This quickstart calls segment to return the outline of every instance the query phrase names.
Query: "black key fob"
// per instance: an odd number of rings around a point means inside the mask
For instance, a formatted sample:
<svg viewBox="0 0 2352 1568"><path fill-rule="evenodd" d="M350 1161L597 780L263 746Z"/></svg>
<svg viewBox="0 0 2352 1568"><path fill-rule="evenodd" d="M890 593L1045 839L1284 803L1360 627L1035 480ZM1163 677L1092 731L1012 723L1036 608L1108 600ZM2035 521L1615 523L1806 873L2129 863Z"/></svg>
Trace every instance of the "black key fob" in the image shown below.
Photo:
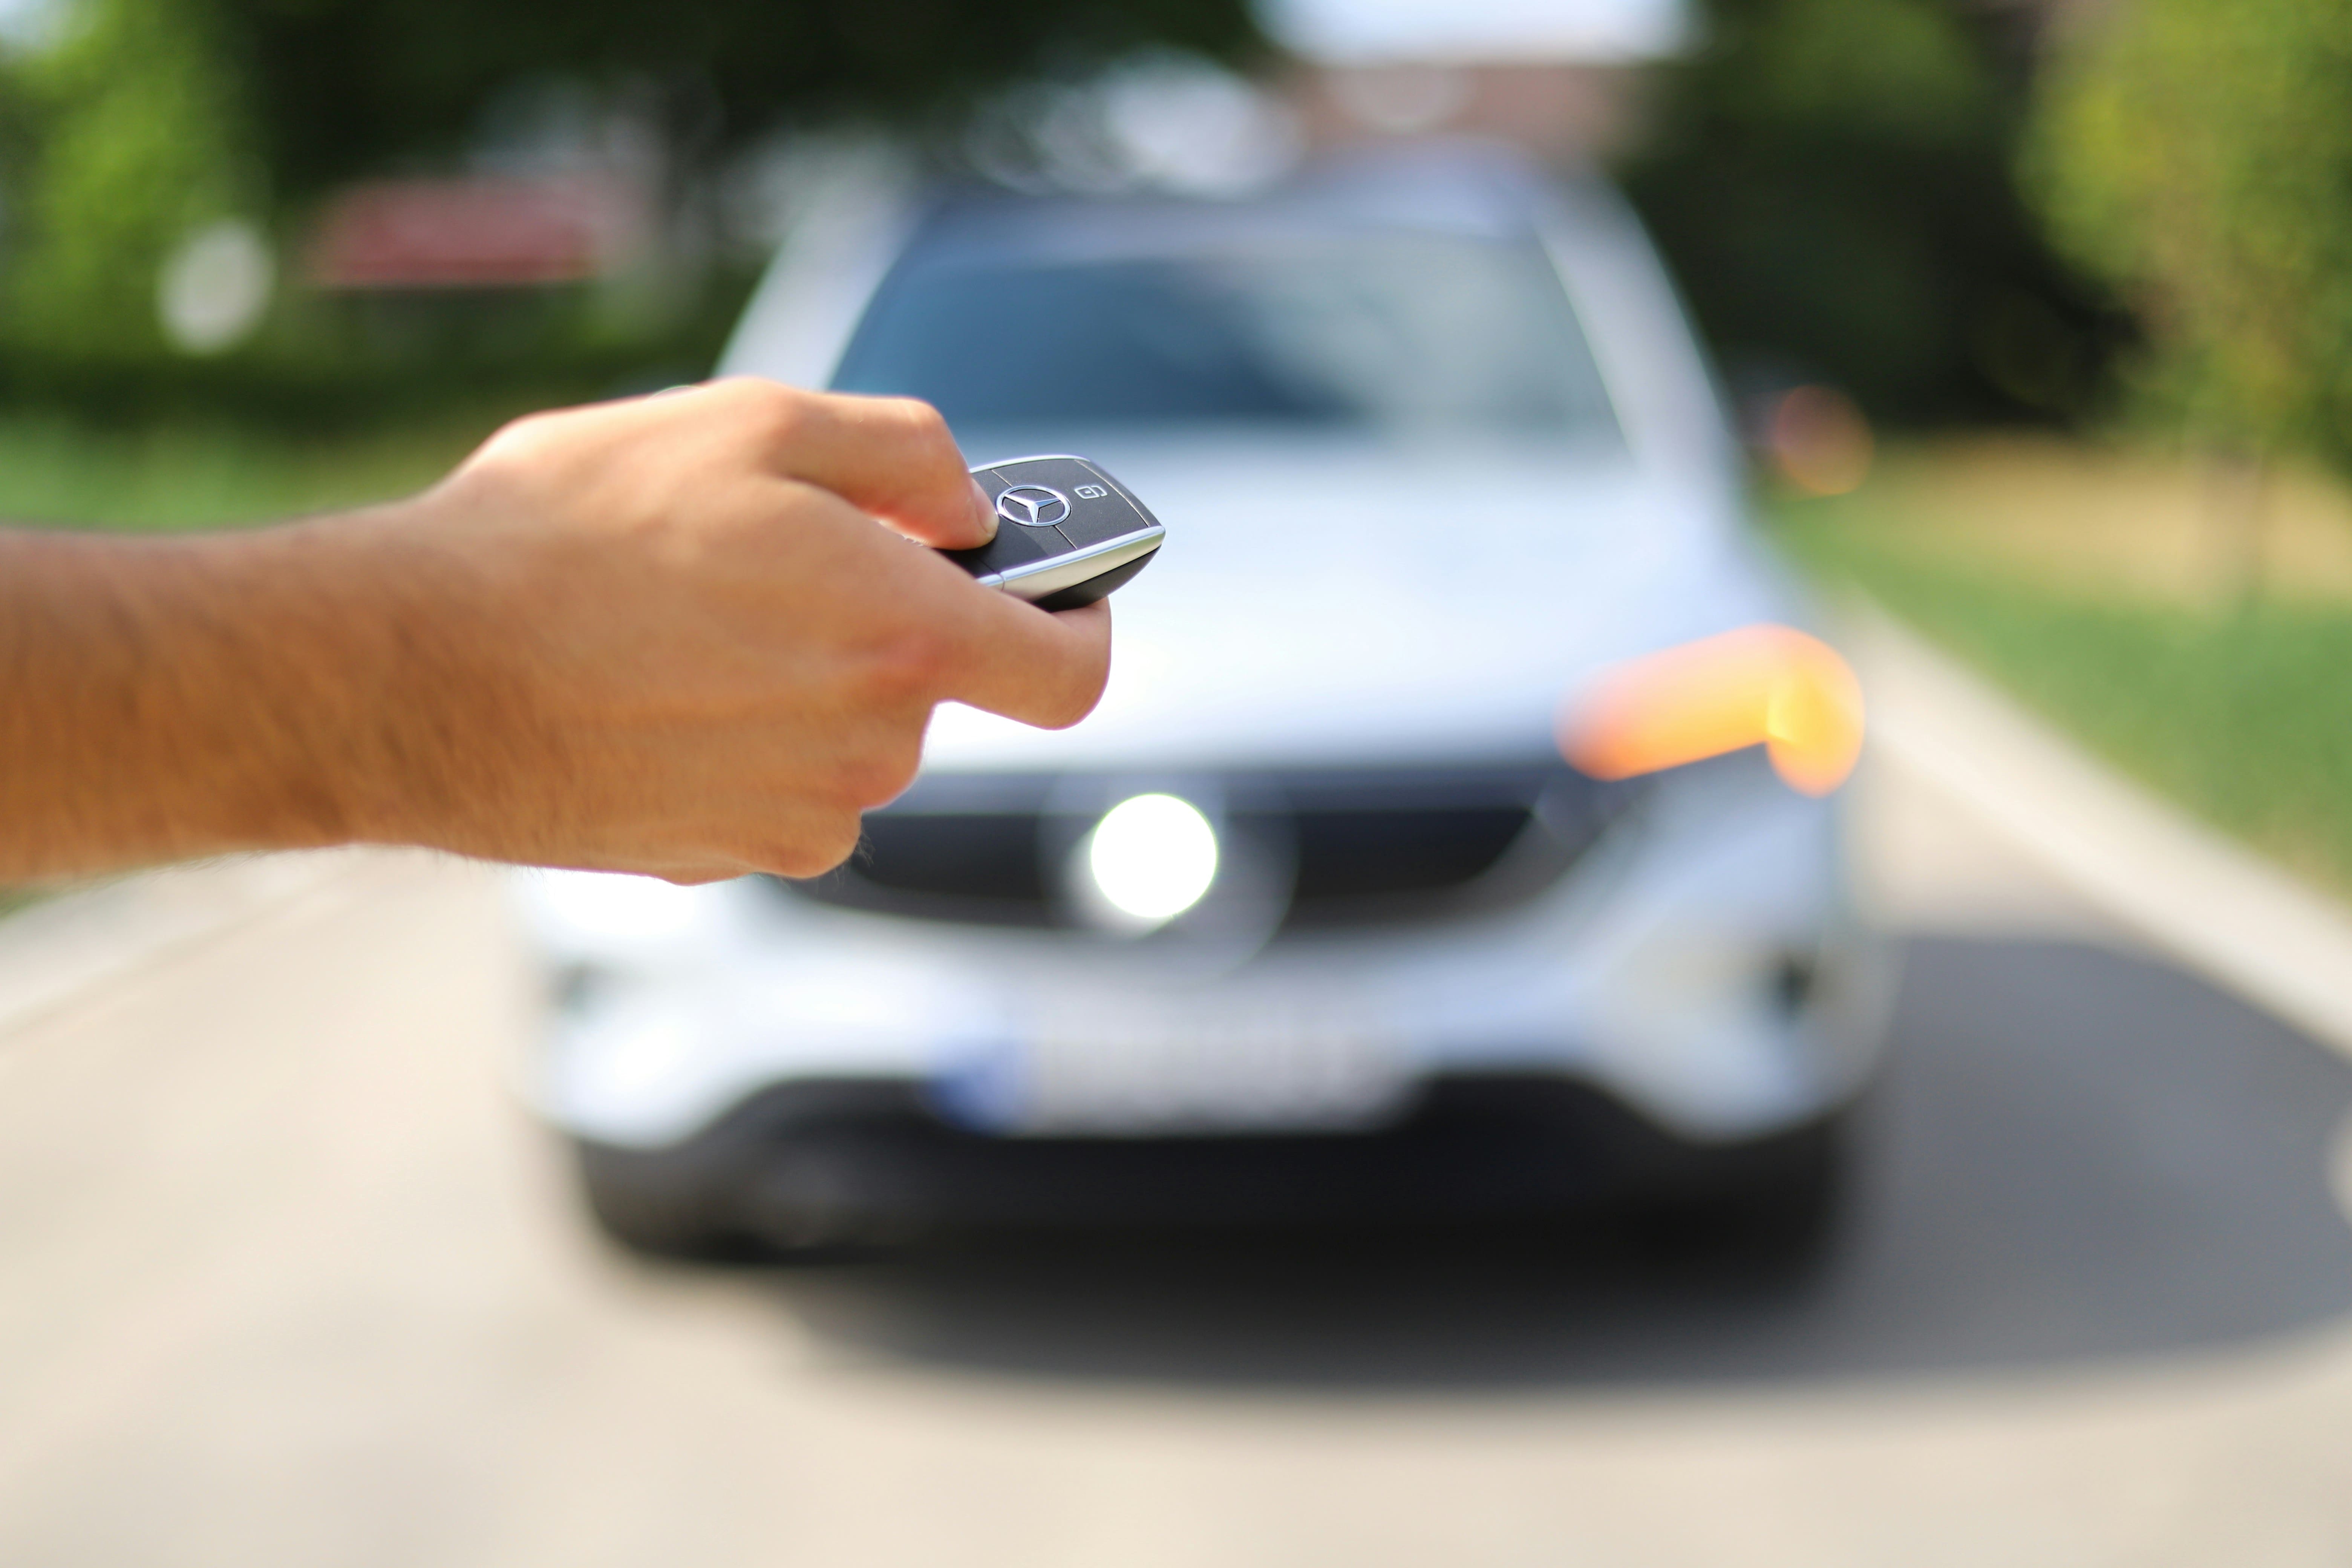
<svg viewBox="0 0 2352 1568"><path fill-rule="evenodd" d="M993 542L978 549L945 552L983 584L1055 611L1077 607L1104 597L1140 572L1162 542L1164 528L1141 503L1097 465L1074 456L1040 456L1010 459L970 470L993 503L1000 527Z"/></svg>

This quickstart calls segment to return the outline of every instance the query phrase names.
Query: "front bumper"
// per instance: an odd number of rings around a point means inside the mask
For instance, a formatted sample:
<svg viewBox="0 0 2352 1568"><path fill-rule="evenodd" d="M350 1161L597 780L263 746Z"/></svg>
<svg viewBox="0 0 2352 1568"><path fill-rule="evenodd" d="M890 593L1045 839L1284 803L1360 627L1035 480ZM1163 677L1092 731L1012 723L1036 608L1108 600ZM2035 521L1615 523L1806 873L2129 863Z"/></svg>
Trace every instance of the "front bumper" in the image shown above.
<svg viewBox="0 0 2352 1568"><path fill-rule="evenodd" d="M698 1215L712 1233L795 1246L974 1229L1417 1224L1550 1217L1619 1203L1721 1202L1727 1195L1774 1193L1833 1152L1837 1128L1830 1116L1734 1145L1695 1145L1664 1133L1602 1091L1550 1075L1494 1075L1436 1079L1403 1120L1371 1135L1213 1137L1177 1139L997 1139L943 1124L914 1087L899 1080L803 1080L771 1087L737 1106L689 1143L647 1150L584 1141L576 1149L590 1184L673 1202Z"/></svg>
<svg viewBox="0 0 2352 1568"><path fill-rule="evenodd" d="M1286 934L1236 963L1059 931L987 930L824 909L751 882L684 890L624 879L541 878L524 885L531 922L573 991L534 1069L531 1092L543 1115L580 1140L615 1149L652 1150L689 1142L777 1086L833 1080L902 1086L934 1114L999 1131L1086 1131L1036 1102L1036 1043L1146 1017L1157 1048L1214 1040L1237 1063L1286 1050L1316 1090L1260 1079L1257 1098L1150 1106L1125 1085L1127 1121L1096 1108L1097 1131L1278 1134L1370 1128L1403 1121L1434 1084L1526 1074L1589 1085L1682 1141L1752 1141L1817 1120L1852 1097L1867 1072L1890 981L1883 951L1851 917L1834 806L1790 794L1751 755L1671 774L1542 897L1506 911L1433 924ZM595 899L635 907L629 920L598 919ZM1163 1074L1153 1091L1185 1099Z"/></svg>

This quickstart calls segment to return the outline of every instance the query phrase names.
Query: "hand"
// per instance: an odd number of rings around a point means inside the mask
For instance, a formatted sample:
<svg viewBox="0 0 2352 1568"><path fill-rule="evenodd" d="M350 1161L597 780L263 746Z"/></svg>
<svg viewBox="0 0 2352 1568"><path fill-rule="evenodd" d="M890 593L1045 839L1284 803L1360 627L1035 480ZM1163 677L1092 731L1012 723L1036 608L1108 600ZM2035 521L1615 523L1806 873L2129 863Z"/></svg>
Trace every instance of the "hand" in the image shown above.
<svg viewBox="0 0 2352 1568"><path fill-rule="evenodd" d="M1108 605L1053 615L983 587L932 550L985 543L995 521L936 411L910 400L817 395L746 379L520 420L497 434L444 483L415 501L343 521L357 554L411 584L401 642L418 652L425 688L397 700L391 776L352 796L353 837L431 844L498 859L647 873L687 883L759 870L805 878L837 865L856 845L861 811L891 800L913 779L930 710L951 699L1045 728L1072 725L1094 707L1108 673Z"/></svg>

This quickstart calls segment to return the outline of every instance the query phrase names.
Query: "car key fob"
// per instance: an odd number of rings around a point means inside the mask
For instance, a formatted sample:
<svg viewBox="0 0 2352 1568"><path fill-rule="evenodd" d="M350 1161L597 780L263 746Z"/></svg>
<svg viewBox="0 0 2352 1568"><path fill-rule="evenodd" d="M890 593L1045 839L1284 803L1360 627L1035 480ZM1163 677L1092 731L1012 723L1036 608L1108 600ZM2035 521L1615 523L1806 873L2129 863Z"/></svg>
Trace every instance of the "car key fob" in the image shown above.
<svg viewBox="0 0 2352 1568"><path fill-rule="evenodd" d="M1020 458L971 468L971 474L992 501L999 523L996 538L982 548L944 552L983 584L1054 611L1095 603L1141 572L1163 541L1164 528L1144 506L1099 467L1083 458L1066 455Z"/></svg>

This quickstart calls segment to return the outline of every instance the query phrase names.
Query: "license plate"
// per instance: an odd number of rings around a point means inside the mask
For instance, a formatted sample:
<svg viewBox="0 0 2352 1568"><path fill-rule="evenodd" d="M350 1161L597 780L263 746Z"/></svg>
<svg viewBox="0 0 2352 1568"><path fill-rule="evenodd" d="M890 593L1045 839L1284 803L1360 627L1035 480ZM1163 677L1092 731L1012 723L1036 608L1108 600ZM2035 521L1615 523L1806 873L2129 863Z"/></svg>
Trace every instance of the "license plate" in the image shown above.
<svg viewBox="0 0 2352 1568"><path fill-rule="evenodd" d="M1396 1114L1413 1086L1395 1041L1362 1020L1282 1007L1202 1010L1165 1001L1121 999L1042 1011L1000 1046L985 1070L993 1092L955 1097L992 1131L1020 1135L1168 1135L1354 1130L1374 1126Z"/></svg>

